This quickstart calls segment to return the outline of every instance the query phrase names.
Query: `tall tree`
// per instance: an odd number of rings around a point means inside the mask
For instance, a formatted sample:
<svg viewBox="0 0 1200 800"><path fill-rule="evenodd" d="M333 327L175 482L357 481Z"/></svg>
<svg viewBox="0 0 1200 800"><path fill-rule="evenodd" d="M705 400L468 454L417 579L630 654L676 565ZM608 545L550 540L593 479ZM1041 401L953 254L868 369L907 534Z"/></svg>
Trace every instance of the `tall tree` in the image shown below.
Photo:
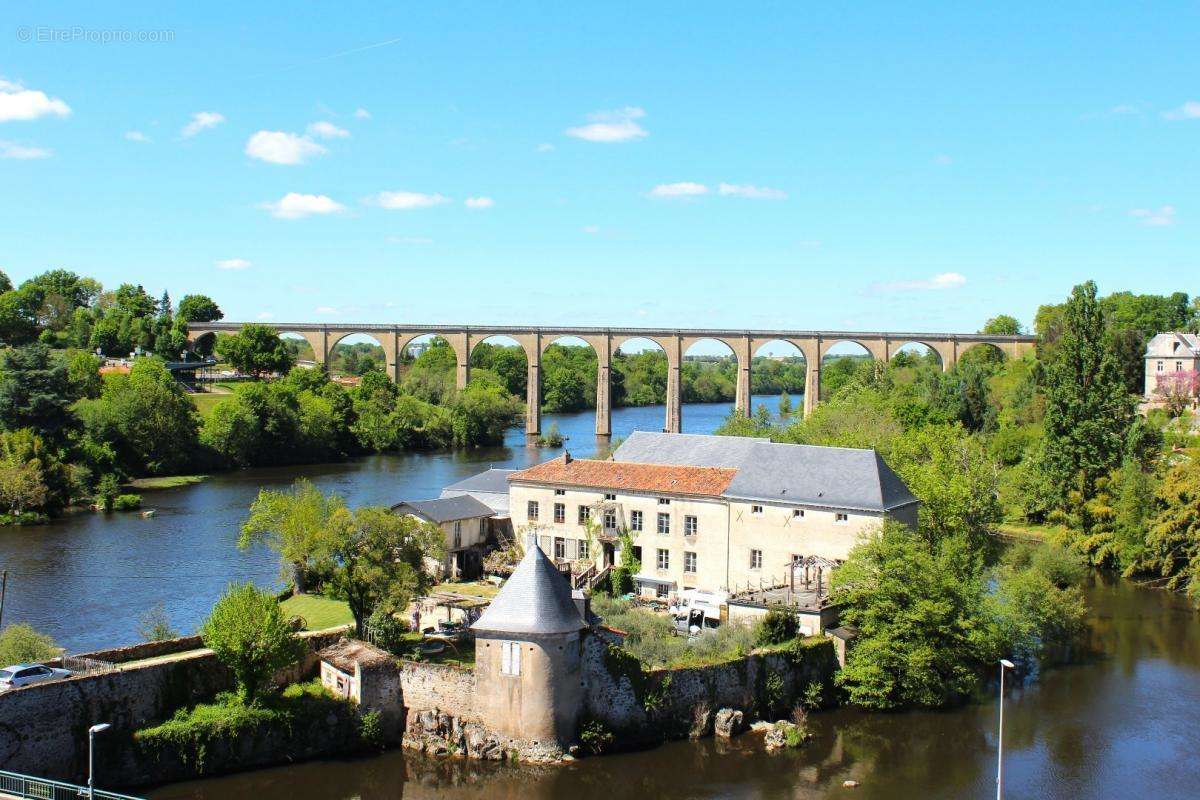
<svg viewBox="0 0 1200 800"><path fill-rule="evenodd" d="M177 316L188 322L206 322L219 320L223 318L223 313L216 303L208 296L197 294L185 295L180 301L177 310Z"/></svg>
<svg viewBox="0 0 1200 800"><path fill-rule="evenodd" d="M1014 316L1006 314L1001 314L987 320L980 333L998 335L1017 335L1024 333L1022 324Z"/></svg>
<svg viewBox="0 0 1200 800"><path fill-rule="evenodd" d="M74 398L66 364L45 345L33 344L5 351L0 358L0 425L9 430L32 427L52 446L61 446L67 431L75 427L75 418L69 408Z"/></svg>
<svg viewBox="0 0 1200 800"><path fill-rule="evenodd" d="M297 662L305 648L284 618L278 601L272 594L258 589L249 583L232 585L215 605L200 631L205 646L211 649L219 662L225 665L234 676L239 698L248 705L266 689L275 673Z"/></svg>
<svg viewBox="0 0 1200 800"><path fill-rule="evenodd" d="M1046 369L1044 388L1046 398L1045 433L1040 464L1053 486L1059 487L1064 508L1069 504L1078 511L1095 496L1097 479L1120 464L1128 431L1133 419L1135 400L1129 393L1115 358L1105 346L1105 318L1096 297L1096 284L1089 281L1074 288L1064 310L1062 331ZM1089 515L1082 511L1079 516L1080 527L1086 532L1092 526Z"/></svg>
<svg viewBox="0 0 1200 800"><path fill-rule="evenodd" d="M249 324L236 334L218 337L216 348L218 354L241 372L261 377L271 373L286 373L294 364L294 358L275 330L270 326L254 324Z"/></svg>

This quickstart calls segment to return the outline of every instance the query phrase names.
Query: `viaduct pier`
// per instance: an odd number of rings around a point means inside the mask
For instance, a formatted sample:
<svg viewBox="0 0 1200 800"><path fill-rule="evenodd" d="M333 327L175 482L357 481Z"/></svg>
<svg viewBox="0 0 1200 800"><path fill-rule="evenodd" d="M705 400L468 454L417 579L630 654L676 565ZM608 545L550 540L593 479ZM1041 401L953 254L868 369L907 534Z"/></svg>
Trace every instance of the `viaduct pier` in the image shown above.
<svg viewBox="0 0 1200 800"><path fill-rule="evenodd" d="M429 335L442 336L456 352L458 388L465 387L470 378L470 357L475 346L494 336L514 340L525 352L528 368L525 429L529 439L541 434L541 356L547 347L562 338L578 338L592 347L598 357L595 434L601 437L611 436L611 361L614 352L629 340L640 339L655 343L666 353L668 367L664 432L682 431L681 368L686 351L700 340L714 340L728 346L738 363L735 407L743 416L751 413L751 369L753 357L766 343L779 342L791 344L801 353L807 365L804 410L807 415L819 399L822 361L834 345L844 342L859 344L877 361L888 362L905 344L922 344L938 354L944 370L950 369L965 351L984 344L1001 350L1007 358L1017 358L1033 348L1037 337L1020 335L778 330L483 326L383 324L270 323L277 332L301 336L311 345L317 362L326 366L335 345L347 336L359 334L376 339L384 349L387 372L395 382L399 379L402 355L412 340ZM189 339L192 343L224 333L236 333L248 322L193 322L189 327Z"/></svg>

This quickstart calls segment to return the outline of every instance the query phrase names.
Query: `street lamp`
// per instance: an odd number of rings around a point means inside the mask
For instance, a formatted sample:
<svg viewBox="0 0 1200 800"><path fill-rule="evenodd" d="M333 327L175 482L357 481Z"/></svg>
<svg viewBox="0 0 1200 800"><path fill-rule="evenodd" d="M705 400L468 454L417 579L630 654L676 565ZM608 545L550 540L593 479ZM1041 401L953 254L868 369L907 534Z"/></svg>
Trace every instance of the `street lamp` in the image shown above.
<svg viewBox="0 0 1200 800"><path fill-rule="evenodd" d="M1000 670L999 717L998 746L997 787L997 800L1003 800L1003 743L1004 697L1005 669L1014 669L1015 665L1008 658L999 660Z"/></svg>
<svg viewBox="0 0 1200 800"><path fill-rule="evenodd" d="M110 729L111 725L107 723L102 723L91 726L88 731L89 738L88 777L88 800L94 800L94 743L96 734L102 733Z"/></svg>

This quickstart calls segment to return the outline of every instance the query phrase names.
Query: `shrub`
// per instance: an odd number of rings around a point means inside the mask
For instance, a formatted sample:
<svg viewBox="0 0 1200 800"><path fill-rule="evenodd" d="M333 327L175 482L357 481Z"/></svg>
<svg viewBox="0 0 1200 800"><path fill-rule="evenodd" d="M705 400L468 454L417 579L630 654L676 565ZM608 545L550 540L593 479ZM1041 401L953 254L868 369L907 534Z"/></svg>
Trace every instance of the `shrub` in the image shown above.
<svg viewBox="0 0 1200 800"><path fill-rule="evenodd" d="M597 755L604 753L610 748L615 739L614 735L602 721L591 717L587 717L580 722L578 739L588 752Z"/></svg>
<svg viewBox="0 0 1200 800"><path fill-rule="evenodd" d="M141 495L135 494L120 494L114 498L112 505L112 510L117 511L131 511L140 508L142 501Z"/></svg>
<svg viewBox="0 0 1200 800"><path fill-rule="evenodd" d="M368 620L367 625L370 635L371 642L377 646L395 655L406 649L410 643L407 626L393 614L379 607L372 614Z"/></svg>
<svg viewBox="0 0 1200 800"><path fill-rule="evenodd" d="M386 746L381 713L377 711L369 711L361 717L359 731L359 739L365 747L375 750L381 750Z"/></svg>
<svg viewBox="0 0 1200 800"><path fill-rule="evenodd" d="M17 623L5 627L0 633L0 667L29 662L40 662L57 656L61 651L49 636L39 633L28 623Z"/></svg>
<svg viewBox="0 0 1200 800"><path fill-rule="evenodd" d="M296 637L282 614L279 604L274 596L247 583L231 585L225 594L216 604L200 630L205 646L213 650L218 660L233 673L239 696L243 702L252 702L267 685L276 672L295 663L300 657L304 646Z"/></svg>
<svg viewBox="0 0 1200 800"><path fill-rule="evenodd" d="M761 646L782 644L795 638L798 632L798 624L795 614L785 608L771 608L758 624L756 631L756 642Z"/></svg>
<svg viewBox="0 0 1200 800"><path fill-rule="evenodd" d="M158 603L139 616L138 632L142 639L148 642L169 640L177 638L181 635L178 630L174 628L168 615L162 603Z"/></svg>

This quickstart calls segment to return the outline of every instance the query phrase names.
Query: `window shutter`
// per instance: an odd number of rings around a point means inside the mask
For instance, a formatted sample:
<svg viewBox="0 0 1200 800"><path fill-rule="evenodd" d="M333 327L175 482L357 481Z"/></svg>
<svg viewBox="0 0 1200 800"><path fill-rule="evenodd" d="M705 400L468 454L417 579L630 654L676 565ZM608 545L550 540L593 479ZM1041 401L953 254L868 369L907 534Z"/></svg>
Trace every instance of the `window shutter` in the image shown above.
<svg viewBox="0 0 1200 800"><path fill-rule="evenodd" d="M512 653L511 660L512 672L511 674L519 676L521 673L520 665L521 659L521 647L519 642L511 642Z"/></svg>
<svg viewBox="0 0 1200 800"><path fill-rule="evenodd" d="M511 642L503 642L501 647L502 653L502 663L501 674L511 674Z"/></svg>

